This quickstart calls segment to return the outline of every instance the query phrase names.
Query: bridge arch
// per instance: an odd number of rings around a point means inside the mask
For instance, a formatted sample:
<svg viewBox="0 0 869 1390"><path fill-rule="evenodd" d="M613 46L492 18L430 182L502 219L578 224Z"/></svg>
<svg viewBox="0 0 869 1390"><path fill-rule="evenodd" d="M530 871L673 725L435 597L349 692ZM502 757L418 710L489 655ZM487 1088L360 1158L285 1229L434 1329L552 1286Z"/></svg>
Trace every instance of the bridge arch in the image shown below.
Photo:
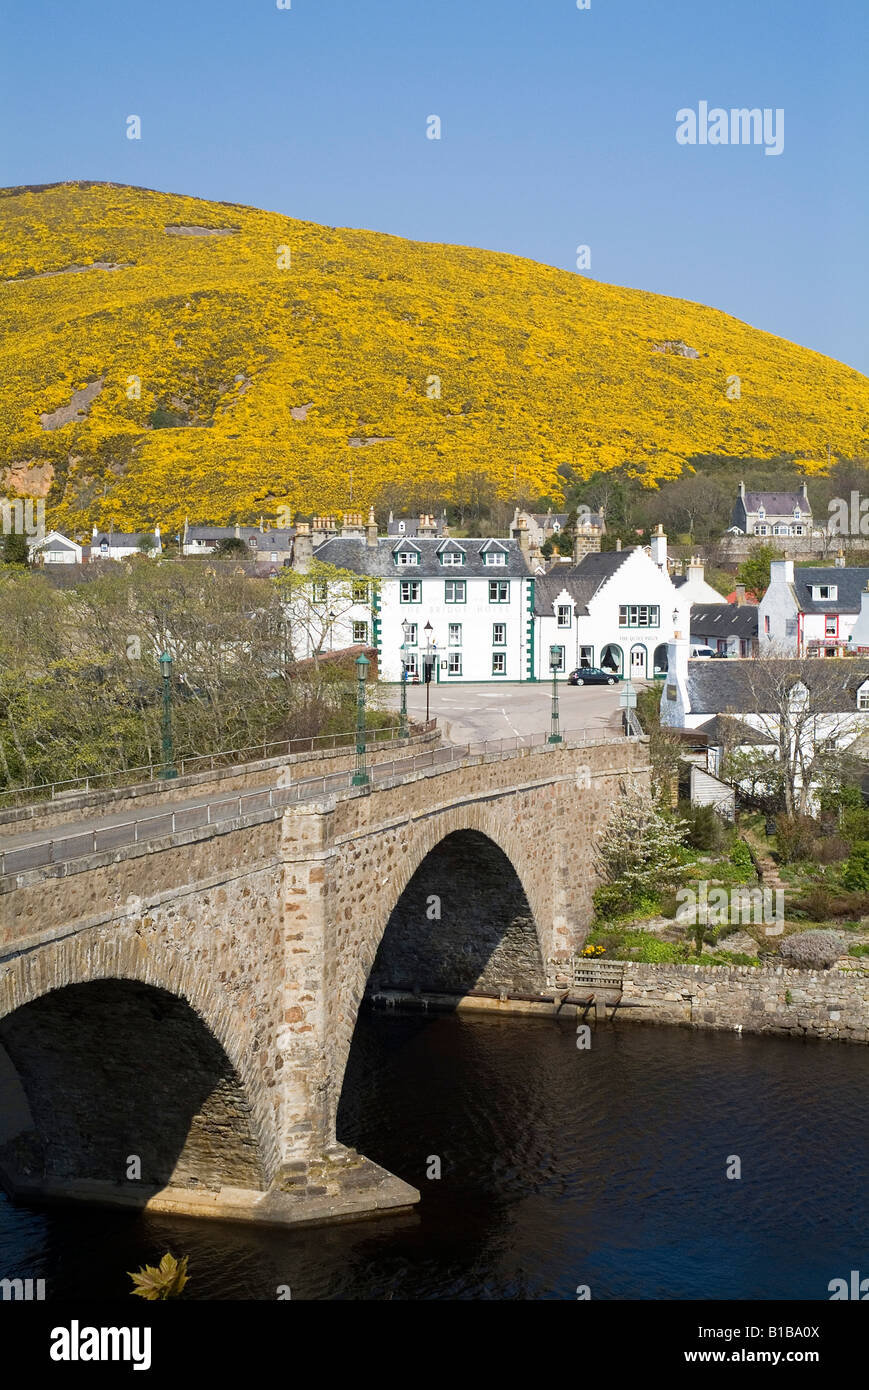
<svg viewBox="0 0 869 1390"><path fill-rule="evenodd" d="M77 1182L122 1184L125 1197L163 1186L206 1188L230 1186L263 1190L278 1161L274 1122L262 1103L263 1081L233 1034L231 1011L200 966L142 941L133 926L107 934L87 931L44 946L7 964L0 978L0 1041L6 1057L7 1082L10 1060L24 1094L32 1124L0 1143L0 1165L13 1187L35 1184L35 1191ZM141 1160L140 1188L129 1181L125 1161L134 1154Z"/></svg>

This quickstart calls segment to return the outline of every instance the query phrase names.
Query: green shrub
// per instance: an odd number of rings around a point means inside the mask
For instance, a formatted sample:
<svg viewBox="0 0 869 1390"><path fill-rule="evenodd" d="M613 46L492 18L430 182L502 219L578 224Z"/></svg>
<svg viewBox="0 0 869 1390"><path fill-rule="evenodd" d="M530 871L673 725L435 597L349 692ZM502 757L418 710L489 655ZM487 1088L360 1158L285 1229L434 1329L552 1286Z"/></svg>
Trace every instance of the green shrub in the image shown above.
<svg viewBox="0 0 869 1390"><path fill-rule="evenodd" d="M869 891L869 841L861 841L853 845L842 875L842 881L845 888L852 891L864 892Z"/></svg>
<svg viewBox="0 0 869 1390"><path fill-rule="evenodd" d="M729 857L730 863L740 870L745 872L747 876L754 875L756 871L749 847L743 839L736 838L732 846Z"/></svg>
<svg viewBox="0 0 869 1390"><path fill-rule="evenodd" d="M660 903L658 898L639 891L632 891L630 887L620 883L613 883L600 885L593 893L593 900L596 916L605 921L612 921L627 917L653 917L660 911Z"/></svg>
<svg viewBox="0 0 869 1390"><path fill-rule="evenodd" d="M869 944L859 944L849 947L848 954L853 957L862 957L869 956Z"/></svg>
<svg viewBox="0 0 869 1390"><path fill-rule="evenodd" d="M687 823L686 838L687 844L698 850L716 850L726 841L727 832L721 819L712 806L694 805L689 801L682 800L678 806L678 815Z"/></svg>
<svg viewBox="0 0 869 1390"><path fill-rule="evenodd" d="M840 826L841 835L853 845L856 842L864 842L869 841L869 807L861 806L849 807L843 813Z"/></svg>
<svg viewBox="0 0 869 1390"><path fill-rule="evenodd" d="M789 863L810 857L813 844L817 834L818 827L811 817L800 815L789 816L785 814L779 814L775 819L776 837L779 856L782 863Z"/></svg>

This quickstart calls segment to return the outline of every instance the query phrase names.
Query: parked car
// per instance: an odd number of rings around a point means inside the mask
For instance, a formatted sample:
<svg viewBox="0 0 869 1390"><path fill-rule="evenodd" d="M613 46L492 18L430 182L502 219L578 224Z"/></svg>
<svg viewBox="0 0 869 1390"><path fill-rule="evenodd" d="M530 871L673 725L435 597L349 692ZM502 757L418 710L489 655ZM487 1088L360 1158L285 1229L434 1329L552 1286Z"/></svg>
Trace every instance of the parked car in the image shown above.
<svg viewBox="0 0 869 1390"><path fill-rule="evenodd" d="M569 674L567 684L577 686L588 684L605 684L611 686L616 684L620 678L614 673L600 668L584 666L575 669Z"/></svg>
<svg viewBox="0 0 869 1390"><path fill-rule="evenodd" d="M715 650L708 646L698 645L692 645L690 653L691 658L711 658L717 656Z"/></svg>

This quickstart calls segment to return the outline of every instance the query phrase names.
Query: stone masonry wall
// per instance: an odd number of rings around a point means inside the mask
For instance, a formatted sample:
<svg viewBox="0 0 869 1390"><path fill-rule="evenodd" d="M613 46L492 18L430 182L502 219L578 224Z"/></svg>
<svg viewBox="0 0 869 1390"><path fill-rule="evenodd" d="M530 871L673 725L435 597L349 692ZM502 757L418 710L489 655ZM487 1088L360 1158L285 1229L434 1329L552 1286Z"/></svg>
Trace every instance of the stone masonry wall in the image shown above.
<svg viewBox="0 0 869 1390"><path fill-rule="evenodd" d="M644 1007L626 1011L625 1017L701 1027L815 1037L869 1043L869 969L854 968L813 971L779 968L681 966L626 963L623 1000L643 1002Z"/></svg>

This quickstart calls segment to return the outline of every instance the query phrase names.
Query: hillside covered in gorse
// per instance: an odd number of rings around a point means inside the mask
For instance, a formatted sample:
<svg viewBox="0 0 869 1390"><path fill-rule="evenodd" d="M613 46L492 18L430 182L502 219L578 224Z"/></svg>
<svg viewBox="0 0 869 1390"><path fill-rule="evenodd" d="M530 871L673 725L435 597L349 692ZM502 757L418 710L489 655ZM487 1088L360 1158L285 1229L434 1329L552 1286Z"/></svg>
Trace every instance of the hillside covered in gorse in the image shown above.
<svg viewBox="0 0 869 1390"><path fill-rule="evenodd" d="M190 520L245 521L287 506L295 511L340 512L352 502L358 509L410 478L437 496L453 497L472 474L488 473L502 498L558 491L557 465L570 464L580 477L627 462L651 480L675 477L691 457L708 453L764 458L792 451L810 460L868 450L869 381L852 369L698 304L612 286L520 258L462 247L415 243L379 233L330 228L248 208L121 186L81 183L0 193L0 299L3 327L0 385L0 462L7 492L48 495L50 524L77 529L95 522L133 531L160 522L166 532Z"/></svg>

